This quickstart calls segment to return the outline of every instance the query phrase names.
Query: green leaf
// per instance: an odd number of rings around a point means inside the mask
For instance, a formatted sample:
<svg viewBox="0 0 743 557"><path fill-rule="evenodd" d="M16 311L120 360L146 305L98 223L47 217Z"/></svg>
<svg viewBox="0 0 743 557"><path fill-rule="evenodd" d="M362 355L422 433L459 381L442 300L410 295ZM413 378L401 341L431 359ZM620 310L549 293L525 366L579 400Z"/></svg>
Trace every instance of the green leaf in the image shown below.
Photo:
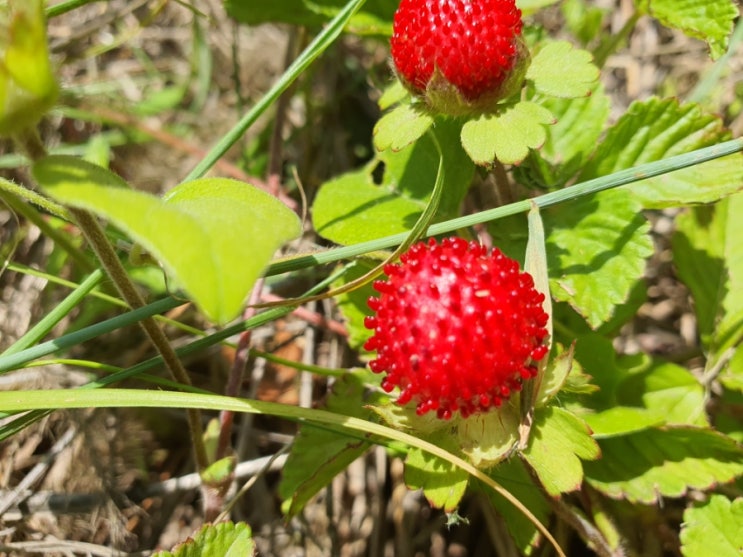
<svg viewBox="0 0 743 557"><path fill-rule="evenodd" d="M334 477L365 452L370 446L369 442L330 430L319 428L310 424L303 424L300 428L284 467L282 479L279 485L279 495L285 500L281 507L287 515L293 516L300 512L307 502L331 481ZM349 373L336 381L328 398L327 406L329 411L345 416L368 417L369 412L364 409L364 386L358 374Z"/></svg>
<svg viewBox="0 0 743 557"><path fill-rule="evenodd" d="M633 103L615 125L610 128L593 158L584 168L579 177L580 182L634 166L689 152L696 149L717 144L731 136L718 117L703 113L699 106L692 103L680 104L674 99L653 99ZM738 153L624 186L646 208L662 208L680 205L711 202L743 189L743 154Z"/></svg>
<svg viewBox="0 0 743 557"><path fill-rule="evenodd" d="M546 98L539 103L551 112L557 120L555 124L546 128L547 135L545 143L539 151L532 151L525 164L517 169L522 180L535 181L540 187L553 188L560 188L581 169L595 149L609 115L609 98L604 92L603 85L596 81L589 97L570 99ZM524 172L529 175L523 178L520 172ZM580 135L575 133L575 129L581 129Z"/></svg>
<svg viewBox="0 0 743 557"><path fill-rule="evenodd" d="M406 103L397 107L380 118L374 128L374 144L377 150L382 151L389 149L399 151L419 139L433 124L433 116L422 111L419 105L412 103Z"/></svg>
<svg viewBox="0 0 743 557"><path fill-rule="evenodd" d="M740 14L733 0L650 0L650 14L666 26L679 29L689 36L706 41L709 46L712 59L716 59L723 55L727 49L729 36L732 32L735 18Z"/></svg>
<svg viewBox="0 0 743 557"><path fill-rule="evenodd" d="M642 407L663 417L666 424L707 426L708 422L705 411L706 395L703 387L687 369L672 363L654 360L647 369L639 373L632 373L618 385L617 400L621 405Z"/></svg>
<svg viewBox="0 0 743 557"><path fill-rule="evenodd" d="M437 176L439 153L430 135L426 134L413 144L399 152L385 151L363 169L343 175L322 185L313 204L313 225L320 235L339 244L351 244L375 239L387 235L410 231L430 198ZM439 207L439 219L455 215L472 179L475 168L459 144L459 125L451 121L441 121L432 129L441 147L446 184ZM375 171L380 169L385 172L380 180Z"/></svg>
<svg viewBox="0 0 743 557"><path fill-rule="evenodd" d="M743 209L743 194L736 194L712 206L695 208L677 218L677 229L672 242L675 265L681 279L690 289L693 297L699 332L712 365L729 349L738 345L743 335L743 244L739 240L743 234L743 223L738 217Z"/></svg>
<svg viewBox="0 0 743 557"><path fill-rule="evenodd" d="M442 509L447 512L452 512L457 508L466 490L469 479L468 473L446 461L415 448L410 448L405 462L404 477L406 485L412 489L422 489L425 497L433 507ZM456 454L458 453L458 448L450 435L438 435L433 437L427 437L428 440L445 449Z"/></svg>
<svg viewBox="0 0 743 557"><path fill-rule="evenodd" d="M297 216L274 197L248 184L223 178L205 178L184 183L169 191L163 199L124 187L123 181L105 169L73 157L63 156L49 156L34 164L32 171L37 180L47 193L64 204L88 210L114 224L158 259L176 284L184 289L211 321L224 324L238 315L250 290L278 247L301 232L301 224Z"/></svg>
<svg viewBox="0 0 743 557"><path fill-rule="evenodd" d="M610 340L598 335L588 335L577 339L575 358L591 377L600 390L588 399L581 400L584 413L578 413L592 429L596 438L611 437L665 424L686 425L707 425L706 415L704 411L705 400L704 389L689 371L677 365L644 355L626 356L618 359Z"/></svg>
<svg viewBox="0 0 743 557"><path fill-rule="evenodd" d="M154 557L202 557L218 555L224 557L249 557L256 554L256 549L253 541L250 527L244 523L221 522L217 524L208 524L204 526L191 538L175 547L172 552L168 551L155 552Z"/></svg>
<svg viewBox="0 0 743 557"><path fill-rule="evenodd" d="M242 23L250 25L258 25L263 23L274 22L288 23L298 25L320 25L327 22L346 4L346 0L274 0L270 2L263 0L225 0L225 8L230 16ZM397 6L397 0L367 0L358 13L351 18L347 30L356 34L391 34L391 27L392 17Z"/></svg>
<svg viewBox="0 0 743 557"><path fill-rule="evenodd" d="M581 419L560 407L550 406L536 412L528 447L521 453L538 477L548 494L554 496L579 489L583 479L583 466L581 460L598 459L601 453L597 444L593 439L587 426Z"/></svg>
<svg viewBox="0 0 743 557"><path fill-rule="evenodd" d="M537 92L549 96L564 98L575 98L588 96L599 76L599 70L592 62L592 56L588 51L576 49L567 41L555 41L546 43L533 57L527 72L526 79L532 82Z"/></svg>
<svg viewBox="0 0 743 557"><path fill-rule="evenodd" d="M600 412L581 415L593 432L595 439L599 439L624 435L653 427L664 425L666 419L661 412L640 407L616 406Z"/></svg>
<svg viewBox="0 0 743 557"><path fill-rule="evenodd" d="M466 122L462 129L461 138L463 147L475 163L484 166L492 164L496 159L505 164L517 164L524 160L531 149L536 149L542 146L546 139L545 125L554 123L555 119L547 109L533 102L524 101L504 108L499 114L485 115Z"/></svg>
<svg viewBox="0 0 743 557"><path fill-rule="evenodd" d="M595 488L613 498L623 498L633 503L653 504L661 497L681 497L690 489L704 490L732 480L743 473L743 450L731 439L713 430L681 426L644 430L627 435L598 440L603 456L602 460L585 464L586 479Z"/></svg>
<svg viewBox="0 0 743 557"><path fill-rule="evenodd" d="M512 458L501 463L488 474L504 487L529 509L542 523L548 523L552 510L541 489L537 488L524 463L519 458ZM483 490L493 505L505 522L509 531L521 553L525 555L531 554L530 549L539 539L538 531L532 523L520 512L514 512L514 507L500 495L490 490Z"/></svg>
<svg viewBox="0 0 743 557"><path fill-rule="evenodd" d="M211 464L204 470L200 474L201 479L204 484L210 486L216 486L223 485L226 481L230 480L231 476L235 469L236 463L236 458L233 456L227 456Z"/></svg>
<svg viewBox="0 0 743 557"><path fill-rule="evenodd" d="M686 509L683 516L683 521L680 535L681 545L681 553L687 557L698 557L704 555L713 555L717 557L739 557L743 551L743 498L739 497L732 501L722 495L712 494L707 501L695 504Z"/></svg>
<svg viewBox="0 0 743 557"><path fill-rule="evenodd" d="M584 45L588 44L596 38L601 36L601 31L604 15L611 10L607 8L596 7L588 0L567 0L561 4L561 10L567 26L571 33Z"/></svg>
<svg viewBox="0 0 743 557"><path fill-rule="evenodd" d="M551 288L552 295L558 300L568 302L595 329L612 317L616 307L626 302L636 282L643 274L647 259L654 251L649 233L649 225L641 212L641 206L627 190L611 190L563 204L555 209L543 212L547 234L547 249L552 277Z"/></svg>

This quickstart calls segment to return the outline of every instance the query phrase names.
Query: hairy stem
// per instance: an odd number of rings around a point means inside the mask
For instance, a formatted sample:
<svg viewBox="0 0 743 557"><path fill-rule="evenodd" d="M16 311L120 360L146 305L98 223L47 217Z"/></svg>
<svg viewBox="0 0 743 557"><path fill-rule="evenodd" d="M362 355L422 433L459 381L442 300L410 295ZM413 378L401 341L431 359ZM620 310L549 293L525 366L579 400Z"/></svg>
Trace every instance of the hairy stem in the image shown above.
<svg viewBox="0 0 743 557"><path fill-rule="evenodd" d="M118 292L131 309L137 309L145 306L145 301L132 282L105 233L93 214L86 210L69 207L69 214L74 218L85 238L93 250L104 269L113 282ZM139 322L162 358L165 366L176 381L186 385L191 385L190 378L166 336L153 317L147 317ZM195 409L188 409L187 414L198 470L204 470L209 464L203 438L200 411ZM15 139L17 145L33 162L46 156L46 150L35 129L17 135Z"/></svg>

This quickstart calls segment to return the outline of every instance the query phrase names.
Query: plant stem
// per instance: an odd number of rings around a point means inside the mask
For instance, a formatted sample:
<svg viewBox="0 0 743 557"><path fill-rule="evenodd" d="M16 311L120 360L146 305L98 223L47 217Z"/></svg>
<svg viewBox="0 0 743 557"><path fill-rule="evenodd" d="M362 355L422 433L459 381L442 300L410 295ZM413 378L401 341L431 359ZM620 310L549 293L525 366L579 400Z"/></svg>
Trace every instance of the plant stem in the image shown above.
<svg viewBox="0 0 743 557"><path fill-rule="evenodd" d="M67 210L76 221L83 235L95 253L104 269L113 282L118 292L132 309L138 309L145 306L145 302L131 280L102 228L92 213L86 210L71 207ZM145 317L139 322L161 356L165 365L175 380L186 385L191 385L190 378L166 336L153 317ZM204 470L209 464L203 437L200 411L195 408L188 411L188 420L197 466L200 471ZM15 138L17 146L24 151L31 161L36 161L46 156L46 150L35 129L31 129L20 134Z"/></svg>
<svg viewBox="0 0 743 557"><path fill-rule="evenodd" d="M570 506L560 497L555 498L547 497L548 500L558 516L571 526L596 553L600 557L625 557L625 553L621 548L613 549L603 535L600 530L584 517L575 509Z"/></svg>
<svg viewBox="0 0 743 557"><path fill-rule="evenodd" d="M122 297L132 309L142 308L145 304L144 300L132 282L100 225L93 215L88 211L76 208L69 208L70 213L76 220L83 234ZM191 385L190 377L173 349L168 339L153 317L148 317L139 322L162 357L165 365L175 380L186 385ZM201 423L200 411L188 410L188 419L197 463L199 470L204 470L208 465L208 459L203 440L203 429Z"/></svg>

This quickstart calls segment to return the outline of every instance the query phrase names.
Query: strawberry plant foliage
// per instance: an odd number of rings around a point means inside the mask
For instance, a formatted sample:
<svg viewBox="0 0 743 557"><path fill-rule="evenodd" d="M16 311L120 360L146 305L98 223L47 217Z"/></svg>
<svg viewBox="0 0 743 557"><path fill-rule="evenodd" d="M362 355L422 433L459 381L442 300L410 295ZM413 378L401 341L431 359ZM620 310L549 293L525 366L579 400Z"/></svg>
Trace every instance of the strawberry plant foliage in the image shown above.
<svg viewBox="0 0 743 557"><path fill-rule="evenodd" d="M163 199L128 188L123 180L105 169L72 157L50 156L36 162L33 173L46 192L58 201L74 207L84 208L110 221L144 247L163 264L175 286L185 290L211 320L224 324L238 315L252 286L276 250L284 243L300 234L300 222L294 213L276 199L252 186L234 180L209 178L187 182L171 190ZM224 235L223 228L229 224L235 235Z"/></svg>
<svg viewBox="0 0 743 557"><path fill-rule="evenodd" d="M706 554L722 557L734 557L738 555L743 547L743 531L740 527L743 522L743 497L739 497L732 501L721 495L713 494L707 500L693 504L684 512L681 533L681 553L686 557L693 557Z"/></svg>
<svg viewBox="0 0 743 557"><path fill-rule="evenodd" d="M455 515L469 491L484 491L524 555L551 538L546 525L572 524L587 546L606 556L631 543L622 538L623 516L604 518L622 505L651 505L724 486L731 499L715 493L695 494L696 504L687 504L677 550L689 557L739 552L742 540L728 533L740 522L739 478L743 472L739 408L743 388L743 231L737 217L743 210L743 143L734 154L700 164L661 161L731 140L716 106L653 97L632 103L624 113L614 116L598 68L619 46L621 36L600 38L609 14L583 0L569 0L560 4L573 40L553 40L532 15L557 0L272 0L225 1L228 12L242 23L278 22L304 25L311 34L330 21L274 88L249 116L259 116L342 31L389 41L393 82L381 96L372 141L377 150L363 166L327 180L313 192L311 235L348 248L290 257L269 266L276 249L303 231L298 216L275 198L248 184L222 178L189 178L161 198L139 191L105 168L68 156L45 156L33 127L56 98L57 88L45 44L41 3L34 2L33 22L0 8L0 78L1 132L10 135L32 155L31 174L49 200L43 208L64 218L84 213L118 229L162 264L170 288L188 295L208 319L222 325L239 315L260 274L290 273L355 256L308 292L314 295L331 283L336 305L349 330L348 344L359 357L345 373L313 366L313 371L331 376L322 411L209 395L188 399L153 390L146 402L179 401L187 406L271 413L301 422L278 489L286 515L294 516L342 471L375 444L384 444L390 457L405 457L404 483L421 491L432 505ZM672 243L673 277L690 290L699 341L693 355L621 352L615 337L656 297L648 288L655 277L645 269L655 251L650 226L659 214L676 219ZM636 0L632 24L645 15L707 42L713 59L724 55L737 10L732 0ZM250 555L255 551L248 525L227 523L207 527L166 555ZM228 484L235 458L216 449L230 431L219 427L208 434L208 462L198 464L205 484ZM138 116L178 109L189 88L179 83L137 105ZM44 332L34 331L2 356L1 370L28 364L40 354L32 349L61 317ZM201 176L247 129L240 123L189 176ZM291 311L289 306L249 318L226 332L243 332ZM13 410L43 407L36 396L4 397ZM101 405L110 405L118 390L122 406L140 404L135 392L110 389ZM608 191L607 175L636 173L636 182ZM212 345L228 337L221 331L184 348ZM412 230L393 260L383 252ZM4 423L0 435L8 435L26 421ZM676 171L642 179L667 163ZM384 273L375 283L360 284L375 272ZM671 234L655 230L659 246ZM41 197L31 192L19 197L37 202ZM14 185L0 180L4 196ZM35 215L41 229L49 216ZM63 345L48 344L45 355Z"/></svg>

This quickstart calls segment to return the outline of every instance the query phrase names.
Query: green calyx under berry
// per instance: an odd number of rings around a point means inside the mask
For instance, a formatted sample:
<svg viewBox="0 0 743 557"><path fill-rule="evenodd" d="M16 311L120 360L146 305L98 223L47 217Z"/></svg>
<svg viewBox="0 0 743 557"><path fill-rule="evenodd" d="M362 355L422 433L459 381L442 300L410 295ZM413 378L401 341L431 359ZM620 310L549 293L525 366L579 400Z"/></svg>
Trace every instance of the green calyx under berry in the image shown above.
<svg viewBox="0 0 743 557"><path fill-rule="evenodd" d="M374 287L381 295L370 298L368 304L376 314L367 318L364 325L375 332L365 345L365 349L377 351L377 356L370 364L372 371L386 374L382 382L383 389L388 392L400 387L399 404L414 402L419 416L433 410L441 418L448 419L458 410L463 417L497 407L521 386L522 380L534 377L537 371L536 363L547 354L547 315L542 308L544 296L535 289L532 276L519 270L518 264L496 249L489 253L484 246L458 238L447 238L439 244L432 240L415 244L401 259L401 263L385 265L388 281L376 281Z"/></svg>
<svg viewBox="0 0 743 557"><path fill-rule="evenodd" d="M522 26L521 13L513 0L402 0L394 16L391 52L396 71L403 84L415 95L424 99L429 108L436 112L456 116L492 112L496 110L496 104L521 89L530 61L529 53L521 35Z"/></svg>

